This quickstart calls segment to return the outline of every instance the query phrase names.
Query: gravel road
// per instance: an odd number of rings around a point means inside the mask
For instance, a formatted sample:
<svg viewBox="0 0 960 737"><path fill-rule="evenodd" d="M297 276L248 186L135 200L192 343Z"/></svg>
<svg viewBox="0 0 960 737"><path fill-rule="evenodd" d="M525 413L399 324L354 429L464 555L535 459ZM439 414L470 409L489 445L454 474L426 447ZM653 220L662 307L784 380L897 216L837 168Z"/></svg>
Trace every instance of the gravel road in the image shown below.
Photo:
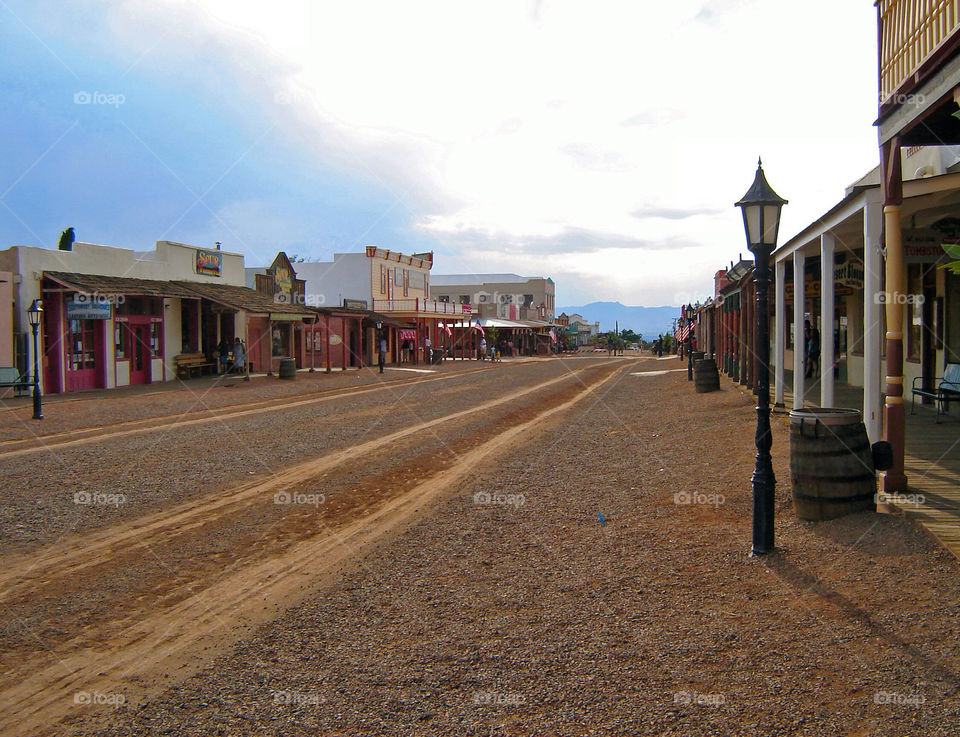
<svg viewBox="0 0 960 737"><path fill-rule="evenodd" d="M87 736L170 735L955 735L960 722L959 565L908 519L864 513L816 525L798 521L790 509L787 430L781 419L775 426L774 461L778 482L777 552L760 560L749 556L754 414L751 399L724 382L722 392L697 396L681 372L637 377L625 371L600 394L532 428L516 446L479 464L441 500L423 509L416 524L346 566L341 574L184 681L175 678L148 698L116 705L121 694L86 694L94 704L73 709L62 733ZM637 364L638 371L675 366L646 360Z"/></svg>

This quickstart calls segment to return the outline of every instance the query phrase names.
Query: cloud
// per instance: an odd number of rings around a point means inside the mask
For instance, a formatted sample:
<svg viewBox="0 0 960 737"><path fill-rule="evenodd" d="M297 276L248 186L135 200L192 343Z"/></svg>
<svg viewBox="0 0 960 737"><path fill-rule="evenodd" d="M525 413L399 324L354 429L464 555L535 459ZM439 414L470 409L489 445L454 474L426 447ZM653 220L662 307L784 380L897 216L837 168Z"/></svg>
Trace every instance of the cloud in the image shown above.
<svg viewBox="0 0 960 737"><path fill-rule="evenodd" d="M559 151L573 160L576 166L583 169L605 172L624 172L632 170L633 166L624 154L613 151L604 151L584 143L572 143L559 147Z"/></svg>
<svg viewBox="0 0 960 737"><path fill-rule="evenodd" d="M639 219L654 218L660 218L672 220L682 220L693 217L717 215L725 211L718 208L676 208L652 206L645 206L633 210L630 214L634 217Z"/></svg>
<svg viewBox="0 0 960 737"><path fill-rule="evenodd" d="M473 228L444 235L443 240L448 244L482 253L502 253L538 256L572 254L593 254L603 251L615 250L634 251L660 251L700 247L699 243L681 238L669 238L662 241L575 227L566 227L555 234L517 236L509 233L485 231Z"/></svg>
<svg viewBox="0 0 960 737"><path fill-rule="evenodd" d="M622 121L620 125L625 127L640 126L659 126L668 125L683 119L685 117L683 113L677 109L662 107L657 107L644 110L634 114Z"/></svg>

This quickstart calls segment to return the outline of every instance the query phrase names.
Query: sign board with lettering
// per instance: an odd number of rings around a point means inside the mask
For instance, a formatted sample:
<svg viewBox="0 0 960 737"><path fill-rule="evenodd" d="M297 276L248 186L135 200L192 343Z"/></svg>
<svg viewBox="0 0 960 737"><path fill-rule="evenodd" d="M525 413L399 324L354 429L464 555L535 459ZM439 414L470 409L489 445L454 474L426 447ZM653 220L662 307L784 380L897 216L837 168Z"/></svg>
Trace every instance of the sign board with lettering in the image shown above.
<svg viewBox="0 0 960 737"><path fill-rule="evenodd" d="M365 300L343 298L343 307L347 309L362 310L367 310L367 301Z"/></svg>
<svg viewBox="0 0 960 737"><path fill-rule="evenodd" d="M92 299L86 295L69 298L66 302L66 319L71 320L85 320L89 319L98 320L102 320L109 319L111 315L111 301L103 299Z"/></svg>
<svg viewBox="0 0 960 737"><path fill-rule="evenodd" d="M221 277L222 263L222 256L221 252L215 251L210 251L198 249L196 253L196 273L209 276Z"/></svg>

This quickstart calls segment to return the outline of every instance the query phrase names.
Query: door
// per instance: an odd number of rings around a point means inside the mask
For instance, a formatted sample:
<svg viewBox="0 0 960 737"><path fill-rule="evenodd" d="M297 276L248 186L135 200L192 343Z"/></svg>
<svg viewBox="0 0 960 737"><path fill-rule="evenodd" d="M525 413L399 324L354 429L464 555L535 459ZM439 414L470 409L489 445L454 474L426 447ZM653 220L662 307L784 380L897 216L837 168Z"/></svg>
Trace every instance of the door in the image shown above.
<svg viewBox="0 0 960 737"><path fill-rule="evenodd" d="M131 353L130 358L130 384L145 384L150 383L150 360L151 354L149 342L149 326L138 324L133 325L127 325Z"/></svg>
<svg viewBox="0 0 960 737"><path fill-rule="evenodd" d="M78 391L101 388L105 385L102 375L104 371L103 346L103 331L104 321L87 319L79 320L74 319L67 322L67 366L65 388L67 392Z"/></svg>

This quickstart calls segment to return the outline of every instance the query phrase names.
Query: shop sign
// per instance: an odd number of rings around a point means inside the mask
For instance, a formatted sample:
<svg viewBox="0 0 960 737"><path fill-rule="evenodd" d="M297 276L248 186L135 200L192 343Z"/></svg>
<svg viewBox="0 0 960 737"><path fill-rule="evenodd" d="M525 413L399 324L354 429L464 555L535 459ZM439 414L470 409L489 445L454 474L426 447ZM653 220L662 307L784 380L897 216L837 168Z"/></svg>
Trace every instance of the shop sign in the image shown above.
<svg viewBox="0 0 960 737"><path fill-rule="evenodd" d="M834 268L834 281L836 285L847 287L858 290L862 290L864 283L864 269L863 264L858 261L852 259Z"/></svg>
<svg viewBox="0 0 960 737"><path fill-rule="evenodd" d="M196 254L196 273L211 276L221 276L222 260L222 254L217 251L210 251L197 249Z"/></svg>
<svg viewBox="0 0 960 737"><path fill-rule="evenodd" d="M274 272L274 276L277 287L282 291L287 292L291 292L293 283L292 275L289 269L284 266L277 266Z"/></svg>
<svg viewBox="0 0 960 737"><path fill-rule="evenodd" d="M270 319L273 321L297 321L304 317L300 314L288 313L270 313Z"/></svg>
<svg viewBox="0 0 960 737"><path fill-rule="evenodd" d="M331 332L329 339L329 345L340 345L343 341L340 335L335 334Z"/></svg>
<svg viewBox="0 0 960 737"><path fill-rule="evenodd" d="M952 240L931 229L905 229L902 234L903 250L906 263L934 263L946 257L941 244Z"/></svg>
<svg viewBox="0 0 960 737"><path fill-rule="evenodd" d="M107 300L92 300L88 298L79 299L75 297L71 297L66 302L66 318L69 320L81 320L92 319L94 320L109 319L111 315L111 302Z"/></svg>
<svg viewBox="0 0 960 737"><path fill-rule="evenodd" d="M398 338L401 340L416 340L416 331L408 329L399 329L398 332Z"/></svg>
<svg viewBox="0 0 960 737"><path fill-rule="evenodd" d="M363 310L367 310L367 301L365 300L343 298L343 307L347 309Z"/></svg>

